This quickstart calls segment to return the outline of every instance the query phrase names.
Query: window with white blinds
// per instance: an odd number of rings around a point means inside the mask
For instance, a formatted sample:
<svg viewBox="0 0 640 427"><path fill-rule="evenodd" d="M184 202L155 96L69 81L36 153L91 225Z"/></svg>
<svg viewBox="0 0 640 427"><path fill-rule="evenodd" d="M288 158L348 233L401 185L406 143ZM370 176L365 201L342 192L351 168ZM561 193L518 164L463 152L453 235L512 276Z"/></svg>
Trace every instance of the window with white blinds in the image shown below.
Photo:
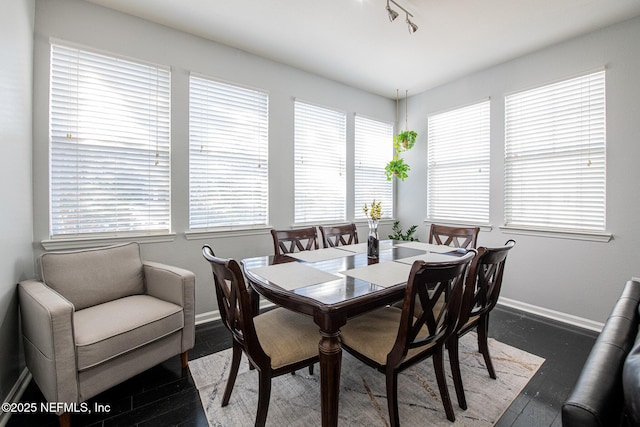
<svg viewBox="0 0 640 427"><path fill-rule="evenodd" d="M427 220L445 221L481 224L489 224L490 178L490 100L428 117L428 165L427 188Z"/></svg>
<svg viewBox="0 0 640 427"><path fill-rule="evenodd" d="M393 218L393 181L387 180L385 173L385 166L393 156L393 124L355 115L355 144L354 167L354 215L355 219L363 219L367 217L362 209L364 204L370 205L374 199L381 202L383 218Z"/></svg>
<svg viewBox="0 0 640 427"><path fill-rule="evenodd" d="M295 212L294 219L296 223L310 223L336 221L344 221L346 217L346 114L341 112L298 101L295 101L294 133L295 169Z"/></svg>
<svg viewBox="0 0 640 427"><path fill-rule="evenodd" d="M234 85L192 75L190 79L189 135L190 181L190 208L189 221L191 229L202 229L222 227L267 225L268 214L268 94L262 91Z"/></svg>
<svg viewBox="0 0 640 427"><path fill-rule="evenodd" d="M165 67L141 63L59 45L52 45L51 60L50 163L50 231L52 237L99 233L144 232L168 232L170 228L170 70Z"/></svg>
<svg viewBox="0 0 640 427"><path fill-rule="evenodd" d="M537 228L553 228L577 230L605 230L605 122L605 71L595 73L507 96L505 100L506 115L505 132L505 222L507 226L523 226Z"/></svg>

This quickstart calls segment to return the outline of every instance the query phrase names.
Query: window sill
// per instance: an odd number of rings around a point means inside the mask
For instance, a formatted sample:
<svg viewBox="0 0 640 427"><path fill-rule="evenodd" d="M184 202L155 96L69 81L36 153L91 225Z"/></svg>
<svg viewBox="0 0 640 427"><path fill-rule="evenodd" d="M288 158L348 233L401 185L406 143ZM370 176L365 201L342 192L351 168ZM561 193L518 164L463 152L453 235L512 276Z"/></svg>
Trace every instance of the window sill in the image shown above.
<svg viewBox="0 0 640 427"><path fill-rule="evenodd" d="M611 233L597 231L581 230L551 229L510 226L505 225L498 227L506 234L513 234L543 237L589 241L606 243L612 240L613 236Z"/></svg>
<svg viewBox="0 0 640 427"><path fill-rule="evenodd" d="M492 231L493 227L491 224L482 224L467 222L446 221L442 221L430 219L425 219L422 221L426 224L434 224L450 226L455 227L479 227L480 231L487 232Z"/></svg>
<svg viewBox="0 0 640 427"><path fill-rule="evenodd" d="M135 241L142 244L149 243L171 242L175 240L175 233L164 233L162 234L137 234L115 235L75 237L62 237L41 241L42 247L46 250L65 250L80 249L104 246Z"/></svg>
<svg viewBox="0 0 640 427"><path fill-rule="evenodd" d="M184 233L187 240L200 240L214 238L246 236L268 234L272 227L267 225L262 225L260 226L252 226L222 227L203 230L191 230Z"/></svg>

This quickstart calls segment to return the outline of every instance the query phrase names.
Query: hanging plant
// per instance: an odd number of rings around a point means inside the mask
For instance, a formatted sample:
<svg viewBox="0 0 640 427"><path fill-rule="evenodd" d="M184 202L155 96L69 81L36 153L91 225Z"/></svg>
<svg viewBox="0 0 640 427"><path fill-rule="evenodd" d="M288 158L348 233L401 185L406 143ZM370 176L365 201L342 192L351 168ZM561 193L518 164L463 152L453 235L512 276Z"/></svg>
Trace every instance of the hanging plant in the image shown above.
<svg viewBox="0 0 640 427"><path fill-rule="evenodd" d="M394 147L396 152L400 152L407 151L413 147L415 143L417 137L417 133L411 130L407 130L400 133L394 137Z"/></svg>
<svg viewBox="0 0 640 427"><path fill-rule="evenodd" d="M407 151L413 147L417 137L417 132L410 130L406 130L393 137L393 143L395 154L392 160L386 165L385 170L387 180L391 180L396 177L403 181L408 177L408 172L410 168L409 164L404 163L404 159L399 157L399 153ZM408 104L405 108L405 127L408 127ZM398 95L396 95L396 123L398 120ZM408 94L408 90L405 96L405 103L407 102Z"/></svg>
<svg viewBox="0 0 640 427"><path fill-rule="evenodd" d="M403 181L408 177L408 171L410 170L410 166L408 164L404 163L404 159L394 155L394 159L387 164L385 168L385 172L386 176L389 181L396 177Z"/></svg>

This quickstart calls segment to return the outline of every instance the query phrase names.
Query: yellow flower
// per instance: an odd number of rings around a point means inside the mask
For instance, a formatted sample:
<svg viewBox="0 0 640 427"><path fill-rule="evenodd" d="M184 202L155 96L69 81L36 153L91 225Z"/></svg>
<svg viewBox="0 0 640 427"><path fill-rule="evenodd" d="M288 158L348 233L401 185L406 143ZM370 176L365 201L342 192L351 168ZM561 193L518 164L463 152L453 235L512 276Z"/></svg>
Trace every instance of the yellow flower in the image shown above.
<svg viewBox="0 0 640 427"><path fill-rule="evenodd" d="M377 202L374 198L372 202L370 209L366 203L364 204L363 209L364 212L367 217L373 220L378 220L380 219L382 215L381 202Z"/></svg>

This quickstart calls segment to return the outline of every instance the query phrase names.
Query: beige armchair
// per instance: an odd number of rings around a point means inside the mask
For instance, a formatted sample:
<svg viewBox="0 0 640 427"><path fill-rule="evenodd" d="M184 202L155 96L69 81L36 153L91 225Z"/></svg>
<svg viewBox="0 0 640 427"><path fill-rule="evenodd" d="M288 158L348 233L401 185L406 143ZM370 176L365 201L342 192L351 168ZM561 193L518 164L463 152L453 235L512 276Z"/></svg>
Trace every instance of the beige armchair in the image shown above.
<svg viewBox="0 0 640 427"><path fill-rule="evenodd" d="M195 336L195 275L189 271L156 263L142 261L138 243L130 243L104 248L43 254L40 258L41 281L27 280L19 283L19 298L26 365L48 402L79 403L180 353L183 368L187 366L187 351L194 346ZM70 424L69 413L60 414L60 425Z"/></svg>

